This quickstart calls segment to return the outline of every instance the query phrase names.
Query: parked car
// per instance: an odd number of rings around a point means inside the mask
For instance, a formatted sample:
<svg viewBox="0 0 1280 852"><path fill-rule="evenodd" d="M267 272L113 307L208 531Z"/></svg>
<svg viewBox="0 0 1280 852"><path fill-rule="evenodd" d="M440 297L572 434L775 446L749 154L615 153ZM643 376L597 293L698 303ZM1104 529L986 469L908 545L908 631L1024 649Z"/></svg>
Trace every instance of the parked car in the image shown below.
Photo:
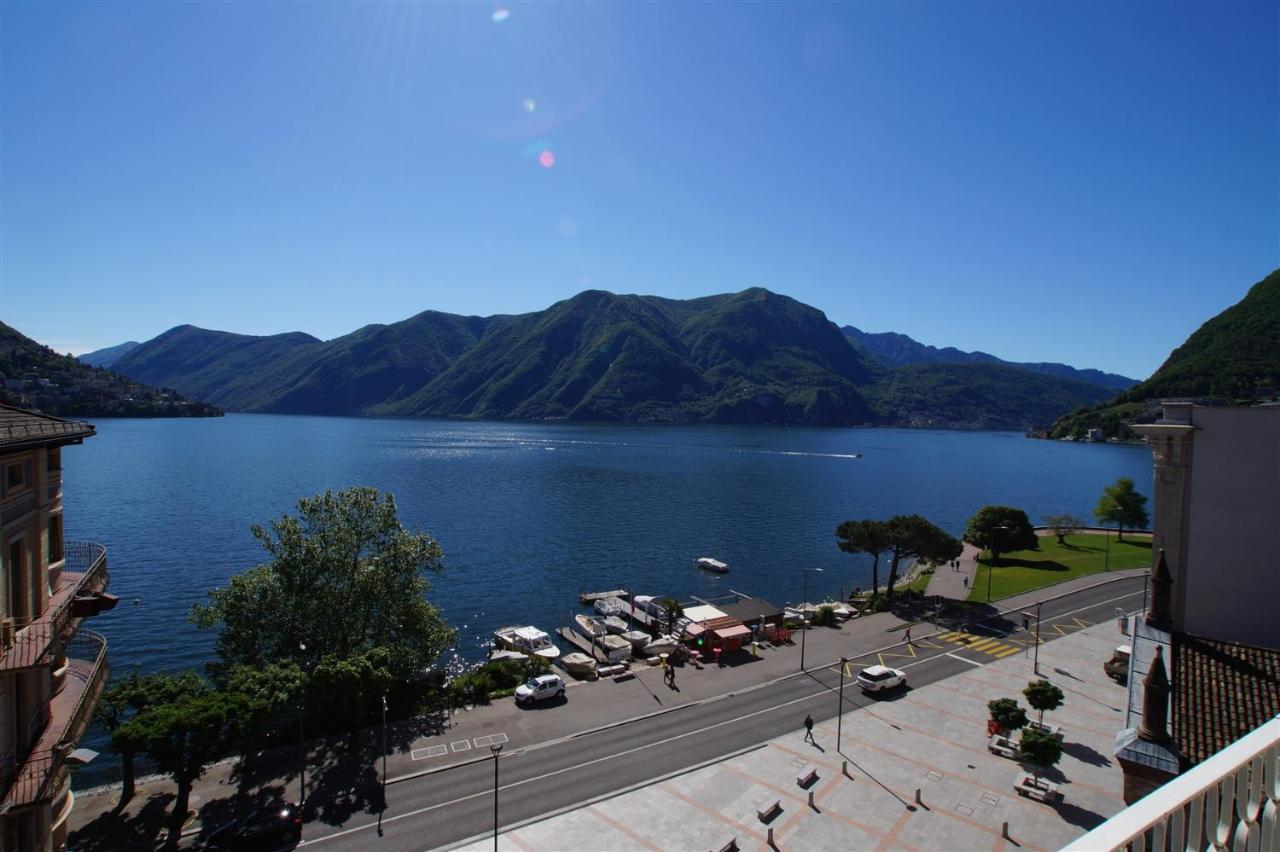
<svg viewBox="0 0 1280 852"><path fill-rule="evenodd" d="M215 829L208 837L208 845L220 849L256 849L277 848L284 845L296 844L301 840L302 824L300 810L292 804L277 804L253 810L239 819L224 824Z"/></svg>
<svg viewBox="0 0 1280 852"><path fill-rule="evenodd" d="M565 693L565 686L560 676L552 674L537 675L525 683L517 687L514 696L517 704L526 704L549 698L562 698Z"/></svg>
<svg viewBox="0 0 1280 852"><path fill-rule="evenodd" d="M863 669L858 675L856 681L864 692L879 692L905 685L907 681L906 672L881 665L874 665Z"/></svg>

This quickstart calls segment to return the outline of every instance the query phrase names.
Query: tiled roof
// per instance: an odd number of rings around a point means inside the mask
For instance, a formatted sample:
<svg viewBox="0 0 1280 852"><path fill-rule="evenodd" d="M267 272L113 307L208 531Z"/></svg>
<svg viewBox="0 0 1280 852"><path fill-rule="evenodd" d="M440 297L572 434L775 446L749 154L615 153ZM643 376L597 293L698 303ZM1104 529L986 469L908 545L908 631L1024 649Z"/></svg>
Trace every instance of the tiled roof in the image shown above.
<svg viewBox="0 0 1280 852"><path fill-rule="evenodd" d="M95 434L95 428L89 423L66 420L0 403L0 450L28 445L63 442L69 439L80 439Z"/></svg>
<svg viewBox="0 0 1280 852"><path fill-rule="evenodd" d="M1173 637L1173 739L1188 768L1204 760L1280 713L1280 650L1262 648L1175 633Z"/></svg>

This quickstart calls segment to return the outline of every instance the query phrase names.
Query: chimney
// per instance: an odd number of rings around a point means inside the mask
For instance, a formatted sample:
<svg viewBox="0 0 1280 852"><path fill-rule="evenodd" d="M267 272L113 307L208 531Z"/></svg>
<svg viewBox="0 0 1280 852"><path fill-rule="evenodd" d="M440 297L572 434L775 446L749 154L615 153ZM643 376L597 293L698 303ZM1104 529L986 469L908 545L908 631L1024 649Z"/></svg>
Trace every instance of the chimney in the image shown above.
<svg viewBox="0 0 1280 852"><path fill-rule="evenodd" d="M1160 548L1158 560L1150 580L1152 586L1150 603L1145 619L1146 625L1168 631L1171 627L1171 610L1173 581L1166 560L1164 548Z"/></svg>
<svg viewBox="0 0 1280 852"><path fill-rule="evenodd" d="M1143 684L1144 697L1141 724L1136 736L1145 741L1160 744L1167 744L1171 740L1168 730L1168 697L1171 690L1163 659L1163 647L1157 644L1155 657Z"/></svg>

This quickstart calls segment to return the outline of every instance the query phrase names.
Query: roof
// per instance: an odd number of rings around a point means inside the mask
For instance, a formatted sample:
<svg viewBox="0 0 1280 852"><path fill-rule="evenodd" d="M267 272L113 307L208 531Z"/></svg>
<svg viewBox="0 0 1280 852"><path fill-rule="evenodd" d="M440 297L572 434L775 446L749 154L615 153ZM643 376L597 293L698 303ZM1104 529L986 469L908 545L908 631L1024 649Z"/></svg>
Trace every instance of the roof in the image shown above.
<svg viewBox="0 0 1280 852"><path fill-rule="evenodd" d="M871 676L875 676L896 671L886 666L877 664L877 665L868 666L862 670L862 673Z"/></svg>
<svg viewBox="0 0 1280 852"><path fill-rule="evenodd" d="M744 622L750 622L760 620L762 616L766 619L780 619L783 614L782 609L763 599L759 598L746 597L734 602L717 605L721 611Z"/></svg>
<svg viewBox="0 0 1280 852"><path fill-rule="evenodd" d="M704 622L719 618L723 618L726 614L718 608L710 605L697 605L699 606L686 607L683 612L684 616L695 622Z"/></svg>
<svg viewBox="0 0 1280 852"><path fill-rule="evenodd" d="M753 635L751 630L737 621L735 624L716 628L713 632L722 639L726 640L736 638L745 638Z"/></svg>
<svg viewBox="0 0 1280 852"><path fill-rule="evenodd" d="M1263 648L1175 633L1173 637L1172 716L1173 740L1187 767L1197 764L1280 714L1280 649Z"/></svg>
<svg viewBox="0 0 1280 852"><path fill-rule="evenodd" d="M54 417L45 414L0 403L0 452L32 446L67 443L95 435L95 429L91 424Z"/></svg>

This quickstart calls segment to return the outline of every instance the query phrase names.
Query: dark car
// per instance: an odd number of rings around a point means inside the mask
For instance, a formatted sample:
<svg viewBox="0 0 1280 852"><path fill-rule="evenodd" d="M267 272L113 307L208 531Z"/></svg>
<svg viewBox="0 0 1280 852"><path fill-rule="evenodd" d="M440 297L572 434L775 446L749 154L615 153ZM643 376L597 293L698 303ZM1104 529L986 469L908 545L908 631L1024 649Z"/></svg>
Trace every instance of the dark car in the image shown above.
<svg viewBox="0 0 1280 852"><path fill-rule="evenodd" d="M208 845L218 849L264 849L299 843L301 838L302 824L299 808L290 804L279 804L257 809L234 821L221 825L208 836Z"/></svg>

